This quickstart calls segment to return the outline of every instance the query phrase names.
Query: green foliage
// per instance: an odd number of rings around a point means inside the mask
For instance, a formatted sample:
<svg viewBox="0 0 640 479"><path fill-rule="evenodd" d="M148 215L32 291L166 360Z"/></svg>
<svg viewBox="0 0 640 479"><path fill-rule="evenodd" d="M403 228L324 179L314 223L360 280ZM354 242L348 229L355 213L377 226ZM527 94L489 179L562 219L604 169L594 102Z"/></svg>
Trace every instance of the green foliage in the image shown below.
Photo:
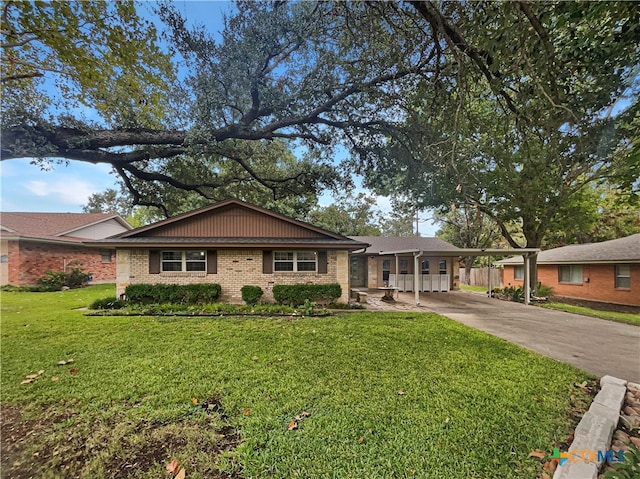
<svg viewBox="0 0 640 479"><path fill-rule="evenodd" d="M391 210L380 218L380 228L382 232L382 236L395 237L411 237L416 235L416 227L414 223L417 216L420 220L420 212L414 200L399 193L391 196Z"/></svg>
<svg viewBox="0 0 640 479"><path fill-rule="evenodd" d="M303 305L307 302L315 302L321 304L327 304L339 298L342 294L341 286L337 283L331 283L329 284L306 284L284 285L275 285L273 288L273 295L275 300L279 303L294 306L298 306Z"/></svg>
<svg viewBox="0 0 640 479"><path fill-rule="evenodd" d="M591 206L580 198L582 189L591 181L625 185L625 191L637 190L639 130L624 127L638 117L638 66L640 54L636 38L640 30L640 10L626 2L614 4L565 2L464 4L458 1L434 5L415 2L439 36L448 38L442 70L450 69L435 82L423 81L408 95L406 125L391 132L384 147L367 153L366 183L382 194L402 193L417 199L419 207L434 207L446 214L454 204L472 206L494 219L511 246L541 247L544 238L564 229L561 219L580 219L580 228L592 226L593 214L583 209ZM459 42L451 42L443 23L451 22L460 35ZM509 225L517 225L527 244L520 244ZM632 102L620 101L629 94ZM618 173L626 170L626 181Z"/></svg>
<svg viewBox="0 0 640 479"><path fill-rule="evenodd" d="M241 292L242 298L245 303L249 305L254 305L258 303L263 294L262 288L258 286L246 285L241 288Z"/></svg>
<svg viewBox="0 0 640 479"><path fill-rule="evenodd" d="M304 315L308 316L313 314L317 305L317 303L309 300L310 299L305 299L304 303L300 306L302 310Z"/></svg>
<svg viewBox="0 0 640 479"><path fill-rule="evenodd" d="M536 291L536 295L539 297L545 297L547 298L553 295L553 287L549 286L545 286L539 283L537 288Z"/></svg>
<svg viewBox="0 0 640 479"><path fill-rule="evenodd" d="M69 110L82 106L92 108L110 125L125 127L157 127L169 113L166 95L173 78L173 72L168 55L162 53L156 44L157 36L155 26L139 17L133 1L126 0L121 2L5 2L2 18L2 54L3 118L8 114L15 118L26 112L30 114L37 113L52 105L60 111Z"/></svg>
<svg viewBox="0 0 640 479"><path fill-rule="evenodd" d="M343 235L352 236L378 236L382 234L379 226L381 219L381 213L375 209L376 201L374 197L361 193L354 197L351 193L347 193L338 197L333 204L326 206L319 206L309 212L307 219L312 224Z"/></svg>
<svg viewBox="0 0 640 479"><path fill-rule="evenodd" d="M165 303L188 304L199 304L214 303L220 295L221 291L221 287L219 284L212 283L208 284L191 284L187 285L167 284L131 284L126 287L125 292L125 296L128 302L136 304Z"/></svg>
<svg viewBox="0 0 640 479"><path fill-rule="evenodd" d="M524 302L524 291L522 286L515 287L513 286L508 286L500 289L499 287L492 289L495 296L501 299L518 302Z"/></svg>
<svg viewBox="0 0 640 479"><path fill-rule="evenodd" d="M624 453L625 461L622 463L617 463L611 464L614 470L612 471L607 471L604 475L604 479L637 479L640 475L640 449L633 444L629 444L629 451Z"/></svg>
<svg viewBox="0 0 640 479"><path fill-rule="evenodd" d="M78 264L70 263L71 270L70 272L58 271L46 271L45 276L38 279L38 283L37 290L45 292L60 291L64 286L72 289L82 287L86 285L90 281L91 275L90 273L85 273L82 268L80 268Z"/></svg>
<svg viewBox="0 0 640 479"><path fill-rule="evenodd" d="M32 287L30 286L18 286L7 284L9 285L4 285L0 287L0 291L5 292L27 292L32 291Z"/></svg>
<svg viewBox="0 0 640 479"><path fill-rule="evenodd" d="M94 300L89 306L89 309L95 310L118 309L125 307L126 303L125 301L119 299L115 296L112 296Z"/></svg>
<svg viewBox="0 0 640 479"><path fill-rule="evenodd" d="M304 315L325 316L331 314L325 310L306 312L304 307L296 308L287 305L273 304L242 305L226 303L212 303L195 305L163 303L164 304L127 304L116 311L102 311L95 313L88 313L87 316L210 316L229 315L252 316L279 316Z"/></svg>
<svg viewBox="0 0 640 479"><path fill-rule="evenodd" d="M94 193L89 197L87 203L82 207L83 213L116 213L123 218L126 218L132 215L134 211L133 206L133 199L126 195L119 194L119 192L114 189L110 188L101 193Z"/></svg>
<svg viewBox="0 0 640 479"><path fill-rule="evenodd" d="M364 310L365 308L363 304L357 303L348 303L336 302L332 302L327 305L328 310L329 309L342 310Z"/></svg>

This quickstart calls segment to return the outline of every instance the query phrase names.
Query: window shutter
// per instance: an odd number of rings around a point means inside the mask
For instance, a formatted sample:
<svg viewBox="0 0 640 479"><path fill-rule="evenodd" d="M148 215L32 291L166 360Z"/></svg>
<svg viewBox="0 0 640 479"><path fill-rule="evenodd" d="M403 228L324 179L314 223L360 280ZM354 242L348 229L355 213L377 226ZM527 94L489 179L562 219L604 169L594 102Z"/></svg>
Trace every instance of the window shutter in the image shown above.
<svg viewBox="0 0 640 479"><path fill-rule="evenodd" d="M149 250L149 274L160 274L160 252L156 250Z"/></svg>
<svg viewBox="0 0 640 479"><path fill-rule="evenodd" d="M324 250L322 251L318 251L317 255L318 267L318 273L321 274L327 274L328 270L328 263L327 252L328 251Z"/></svg>
<svg viewBox="0 0 640 479"><path fill-rule="evenodd" d="M394 257L390 259L390 273L392 274L396 274L396 262L395 257Z"/></svg>
<svg viewBox="0 0 640 479"><path fill-rule="evenodd" d="M267 250L263 251L263 273L266 274L272 274L273 272L273 252L271 251Z"/></svg>
<svg viewBox="0 0 640 479"><path fill-rule="evenodd" d="M208 250L207 253L207 274L217 274L217 251L215 250Z"/></svg>

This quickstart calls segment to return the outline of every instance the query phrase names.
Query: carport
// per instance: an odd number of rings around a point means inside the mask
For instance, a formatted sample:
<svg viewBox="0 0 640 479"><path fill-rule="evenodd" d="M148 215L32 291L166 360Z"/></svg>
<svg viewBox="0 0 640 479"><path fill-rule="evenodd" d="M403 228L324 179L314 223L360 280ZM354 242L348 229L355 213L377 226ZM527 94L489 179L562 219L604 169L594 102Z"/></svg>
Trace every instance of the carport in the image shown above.
<svg viewBox="0 0 640 479"><path fill-rule="evenodd" d="M379 255L394 255L396 262L396 271L399 271L398 263L400 255L412 255L414 259L414 284L413 288L415 296L415 304L420 305L419 293L423 290L421 275L417 274L419 270L419 258L423 256L437 256L457 258L470 257L485 256L489 257L499 255L522 255L524 260L524 301L527 306L530 301L531 281L530 258L541 250L537 248L487 248L483 249L463 248L453 250L424 250L416 249L396 251L381 251ZM491 291L491 284L489 284L489 291Z"/></svg>

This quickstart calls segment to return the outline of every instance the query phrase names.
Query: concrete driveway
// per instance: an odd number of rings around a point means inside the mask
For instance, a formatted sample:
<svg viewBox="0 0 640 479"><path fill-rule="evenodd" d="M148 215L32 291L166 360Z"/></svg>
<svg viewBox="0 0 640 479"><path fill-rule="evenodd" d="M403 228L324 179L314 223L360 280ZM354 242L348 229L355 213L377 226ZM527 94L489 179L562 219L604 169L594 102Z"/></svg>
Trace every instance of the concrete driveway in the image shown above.
<svg viewBox="0 0 640 479"><path fill-rule="evenodd" d="M459 291L446 293L420 293L421 311L428 310L443 315L467 325L484 331L544 355L576 366L599 377L607 374L640 384L640 327L573 314L489 298L483 295ZM399 300L403 303L413 304L413 293L401 293Z"/></svg>

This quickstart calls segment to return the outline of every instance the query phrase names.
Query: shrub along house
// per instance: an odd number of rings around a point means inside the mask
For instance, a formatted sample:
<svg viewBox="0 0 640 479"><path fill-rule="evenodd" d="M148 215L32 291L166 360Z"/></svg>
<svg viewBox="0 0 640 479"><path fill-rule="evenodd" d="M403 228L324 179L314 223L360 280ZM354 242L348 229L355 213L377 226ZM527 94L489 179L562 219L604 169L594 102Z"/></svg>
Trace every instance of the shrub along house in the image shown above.
<svg viewBox="0 0 640 479"><path fill-rule="evenodd" d="M131 230L131 226L117 214L105 213L43 213L21 212L1 212L0 217L0 285L10 284L15 286L34 285L47 271L66 272L77 266L86 272L92 274L94 282L113 282L116 276L115 253L112 249L98 245L83 244L88 239L99 239Z"/></svg>
<svg viewBox="0 0 640 479"><path fill-rule="evenodd" d="M232 199L224 201L105 239L92 242L105 248L115 248L117 258L117 295L121 295L129 284L144 283L184 284L199 283L216 283L222 286L221 299L236 301L241 299L241 288L245 285L260 286L264 292L263 300L272 300L273 285L307 283L317 284L338 283L342 289L341 301L348 302L349 284L349 252L369 245L239 200Z"/></svg>
<svg viewBox="0 0 640 479"><path fill-rule="evenodd" d="M537 261L538 280L542 285L553 287L553 295L570 298L627 305L640 306L640 233L628 237L597 243L571 245L547 250L539 253ZM522 257L515 257L496 262L504 266L503 277L503 284L518 286L523 283L524 267Z"/></svg>

